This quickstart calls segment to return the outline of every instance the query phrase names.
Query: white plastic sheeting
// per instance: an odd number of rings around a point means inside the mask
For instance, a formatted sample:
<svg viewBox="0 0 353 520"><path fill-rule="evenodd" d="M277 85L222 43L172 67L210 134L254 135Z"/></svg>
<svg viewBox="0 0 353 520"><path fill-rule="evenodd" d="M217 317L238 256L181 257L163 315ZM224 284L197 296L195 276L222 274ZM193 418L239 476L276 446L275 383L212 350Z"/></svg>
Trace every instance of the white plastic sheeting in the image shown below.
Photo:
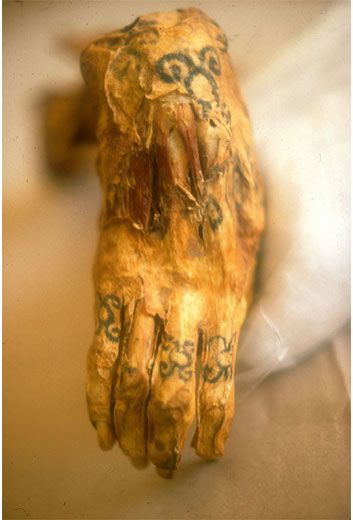
<svg viewBox="0 0 353 520"><path fill-rule="evenodd" d="M350 179L349 170L350 154L349 57L349 22L344 4L336 4L312 27L279 54L266 68L250 76L243 86L252 118L260 165L267 188L267 230L264 238L259 281L260 287L259 296L248 318L240 344L240 377L252 386L273 370L286 368L302 358L335 334L349 318L350 257L349 224Z"/></svg>

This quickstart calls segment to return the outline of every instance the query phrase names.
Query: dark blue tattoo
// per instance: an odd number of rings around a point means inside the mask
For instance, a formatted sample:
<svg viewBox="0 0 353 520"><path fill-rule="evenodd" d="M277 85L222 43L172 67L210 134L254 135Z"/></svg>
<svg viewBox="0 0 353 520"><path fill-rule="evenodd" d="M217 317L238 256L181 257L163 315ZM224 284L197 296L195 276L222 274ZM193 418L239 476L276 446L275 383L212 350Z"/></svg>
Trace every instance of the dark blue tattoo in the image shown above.
<svg viewBox="0 0 353 520"><path fill-rule="evenodd" d="M217 335L210 338L207 343L207 348L209 352L212 352L212 356L215 360L215 363L210 362L205 365L203 369L203 380L208 383L214 384L222 379L226 381L231 379L233 372L232 361L233 353L233 349L236 337L234 335L228 343L225 337Z"/></svg>
<svg viewBox="0 0 353 520"><path fill-rule="evenodd" d="M165 336L161 345L161 360L159 366L160 377L165 380L172 376L175 373L182 380L186 382L190 380L193 374L192 361L192 355L194 351L194 343L187 340L181 343L170 336Z"/></svg>
<svg viewBox="0 0 353 520"><path fill-rule="evenodd" d="M156 64L156 72L165 83L181 83L186 89L189 95L202 106L203 117L207 117L208 113L214 104L219 105L219 99L218 86L213 76L220 76L221 72L220 61L216 50L211 46L207 46L200 50L198 58L200 64L195 64L192 58L184 52L169 53L161 57ZM197 92L197 83L194 84L194 78L199 79L202 75L210 85L211 92L210 99L205 99L199 96Z"/></svg>
<svg viewBox="0 0 353 520"><path fill-rule="evenodd" d="M112 342L119 343L120 339L121 331L117 324L115 315L117 310L121 310L122 307L121 300L113 294L102 295L97 292L96 299L96 315L98 324L95 333L97 335L103 331L106 337Z"/></svg>

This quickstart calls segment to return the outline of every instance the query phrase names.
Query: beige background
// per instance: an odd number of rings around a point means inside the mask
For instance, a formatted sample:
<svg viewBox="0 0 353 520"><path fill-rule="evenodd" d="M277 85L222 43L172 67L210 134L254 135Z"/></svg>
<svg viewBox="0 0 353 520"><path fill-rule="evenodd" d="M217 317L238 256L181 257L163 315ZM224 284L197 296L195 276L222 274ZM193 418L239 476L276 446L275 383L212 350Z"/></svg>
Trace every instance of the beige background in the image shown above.
<svg viewBox="0 0 353 520"><path fill-rule="evenodd" d="M128 24L140 13L194 4L201 7L218 21L230 38L230 51L238 70L241 83L246 83L253 73L271 61L279 51L324 16L334 2L250 1L173 2L123 2L5 2L4 10L4 388L4 518L17 518L216 519L321 519L348 518L348 411L347 382L344 378L348 341L348 330L293 370L269 378L253 392L242 396L225 458L219 462L206 464L197 459L190 448L186 449L182 465L173 481L164 481L150 468L142 472L135 471L116 447L111 453L100 453L86 415L84 389L85 356L93 331L91 266L97 237L97 221L101 197L96 177L88 175L71 184L64 185L53 182L47 172L43 144L41 103L45 92L66 87L80 80L77 60L61 51L57 43L63 35L91 34Z"/></svg>

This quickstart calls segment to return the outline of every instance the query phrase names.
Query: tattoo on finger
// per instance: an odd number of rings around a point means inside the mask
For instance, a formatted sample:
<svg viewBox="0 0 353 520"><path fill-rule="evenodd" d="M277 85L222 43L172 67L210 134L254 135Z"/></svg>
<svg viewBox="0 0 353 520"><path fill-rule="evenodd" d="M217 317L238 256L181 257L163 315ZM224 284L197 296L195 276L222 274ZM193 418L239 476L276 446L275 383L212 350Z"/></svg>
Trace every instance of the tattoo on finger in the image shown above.
<svg viewBox="0 0 353 520"><path fill-rule="evenodd" d="M162 379L165 380L171 377L175 374L178 378L186 382L190 380L194 372L192 367L194 348L194 342L189 340L182 341L175 340L172 336L166 335L161 344L161 360L159 366L159 372Z"/></svg>
<svg viewBox="0 0 353 520"><path fill-rule="evenodd" d="M96 313L97 325L95 333L97 335L103 333L108 340L115 343L119 343L121 334L121 330L118 325L119 323L116 319L116 311L120 311L122 308L122 300L113 294L109 294L103 295L97 292L96 297Z"/></svg>
<svg viewBox="0 0 353 520"><path fill-rule="evenodd" d="M233 351L236 339L236 335L233 335L229 341L223 336L219 335L216 335L209 338L206 345L207 351L209 355L208 362L203 369L203 380L207 383L214 384L221 380L226 381L231 380L233 373Z"/></svg>

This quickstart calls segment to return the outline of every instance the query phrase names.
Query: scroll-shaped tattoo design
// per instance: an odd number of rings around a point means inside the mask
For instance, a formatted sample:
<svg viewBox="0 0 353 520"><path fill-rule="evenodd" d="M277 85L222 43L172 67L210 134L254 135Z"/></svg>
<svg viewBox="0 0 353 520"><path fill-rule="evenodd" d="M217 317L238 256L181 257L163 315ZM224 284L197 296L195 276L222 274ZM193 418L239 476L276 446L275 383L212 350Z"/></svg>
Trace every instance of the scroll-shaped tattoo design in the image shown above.
<svg viewBox="0 0 353 520"><path fill-rule="evenodd" d="M98 335L103 332L105 334L106 338L113 342L118 343L120 339L121 332L119 327L117 326L115 317L116 311L121 309L121 300L113 294L102 295L98 292L96 295L96 315L98 324L96 328L95 334Z"/></svg>
<svg viewBox="0 0 353 520"><path fill-rule="evenodd" d="M208 340L206 348L212 351L211 357L215 362L206 364L203 370L203 379L205 382L213 384L222 379L226 381L231 379L233 374L232 360L233 358L233 350L236 339L234 335L228 342L224 336L216 335L218 336L213 336Z"/></svg>
<svg viewBox="0 0 353 520"><path fill-rule="evenodd" d="M187 340L181 342L172 338L171 336L166 336L163 340L161 347L163 354L160 362L159 369L162 379L166 379L170 377L174 374L182 380L187 382L191 379L193 372L192 359L192 355L194 351L194 342Z"/></svg>
<svg viewBox="0 0 353 520"><path fill-rule="evenodd" d="M133 24L95 41L83 52L81 63L83 75L99 109L97 118L98 172L104 193L104 203L100 223L100 239L94 270L94 278L97 294L95 337L88 356L87 397L90 417L102 448L109 449L115 440L138 468L150 461L162 472L169 474L176 469L189 428L195 419L197 425L193 443L197 454L208 460L222 456L234 413L234 370L237 340L250 305L259 240L264 227L262 189L253 153L250 123L227 52L227 40L221 29L207 15L196 9L140 16Z"/></svg>
<svg viewBox="0 0 353 520"><path fill-rule="evenodd" d="M175 53L171 52L159 59L156 65L156 70L161 79L167 83L182 83L190 96L202 106L203 116L206 117L213 104L219 105L219 99L218 86L214 76L221 76L221 67L217 52L213 46L206 46L199 51L198 59L198 63L195 63L191 56L186 53L179 52ZM205 89L200 89L199 83L201 76L209 85L209 92ZM208 100L204 97L208 94Z"/></svg>

